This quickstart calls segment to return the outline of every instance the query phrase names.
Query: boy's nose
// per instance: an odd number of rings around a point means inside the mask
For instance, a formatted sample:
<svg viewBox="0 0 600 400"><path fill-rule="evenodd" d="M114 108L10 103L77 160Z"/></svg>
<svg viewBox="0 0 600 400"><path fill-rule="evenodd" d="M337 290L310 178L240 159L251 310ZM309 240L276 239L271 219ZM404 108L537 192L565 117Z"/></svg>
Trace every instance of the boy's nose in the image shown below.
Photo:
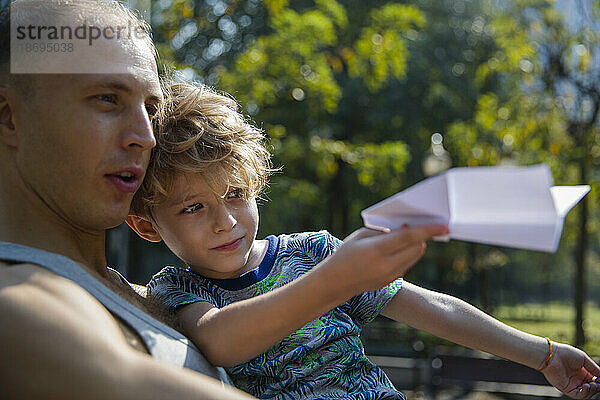
<svg viewBox="0 0 600 400"><path fill-rule="evenodd" d="M237 225L237 221L233 215L226 207L222 207L222 212L220 212L215 222L214 227L214 232L216 233L229 232Z"/></svg>

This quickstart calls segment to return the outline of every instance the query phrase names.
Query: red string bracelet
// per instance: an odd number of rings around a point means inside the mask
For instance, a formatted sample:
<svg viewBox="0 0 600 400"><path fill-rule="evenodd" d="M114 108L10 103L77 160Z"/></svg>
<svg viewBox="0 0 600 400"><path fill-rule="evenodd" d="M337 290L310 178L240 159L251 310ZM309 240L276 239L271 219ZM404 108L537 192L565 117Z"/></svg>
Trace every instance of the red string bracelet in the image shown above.
<svg viewBox="0 0 600 400"><path fill-rule="evenodd" d="M548 353L541 368L537 369L537 371L542 371L548 366L552 356L552 348L550 339L548 337L544 337L548 343Z"/></svg>

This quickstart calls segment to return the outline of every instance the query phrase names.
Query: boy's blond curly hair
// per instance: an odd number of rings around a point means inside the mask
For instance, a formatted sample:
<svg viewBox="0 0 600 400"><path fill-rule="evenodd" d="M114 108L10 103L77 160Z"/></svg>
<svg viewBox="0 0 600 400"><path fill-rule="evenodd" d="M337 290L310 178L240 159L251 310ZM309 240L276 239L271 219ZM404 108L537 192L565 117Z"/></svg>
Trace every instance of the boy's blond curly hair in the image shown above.
<svg viewBox="0 0 600 400"><path fill-rule="evenodd" d="M175 179L179 174L196 173L202 176L217 198L223 198L231 188L241 188L246 199L258 196L267 184L267 178L273 170L269 153L264 145L265 137L260 129L253 125L237 111L238 105L232 98L225 96L202 84L178 83L167 83L164 90L165 100L158 115L153 122L157 145L152 151L149 167L142 185L135 195L131 207L132 212L150 218L152 209L166 199L172 190Z"/></svg>

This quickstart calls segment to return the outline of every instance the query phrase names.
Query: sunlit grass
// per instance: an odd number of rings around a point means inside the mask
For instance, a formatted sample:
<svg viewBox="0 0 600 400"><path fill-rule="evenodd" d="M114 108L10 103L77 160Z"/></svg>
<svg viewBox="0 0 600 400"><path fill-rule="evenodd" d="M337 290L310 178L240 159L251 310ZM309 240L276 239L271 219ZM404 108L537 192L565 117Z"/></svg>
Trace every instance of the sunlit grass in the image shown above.
<svg viewBox="0 0 600 400"><path fill-rule="evenodd" d="M565 303L549 303L547 304L523 304L512 306L502 306L495 309L491 314L496 318L509 325L526 332L545 337L546 336L556 341L574 345L575 341L575 311L572 305ZM392 352L396 350L400 351L408 346L425 350L425 354L440 345L445 346L451 346L451 343L428 334L409 328L405 325L382 319L377 319L365 328L362 336L368 349L376 347L378 351L385 349ZM589 302L585 309L585 331L587 340L583 350L596 359L600 358L600 306ZM422 343L416 347L416 343Z"/></svg>
<svg viewBox="0 0 600 400"><path fill-rule="evenodd" d="M513 306L502 306L495 310L493 315L507 324L524 331L541 336L547 336L554 340L574 345L575 339L575 310L572 305L561 303L551 303L547 304L524 304ZM600 307L592 303L587 303L585 310L585 320L584 324L586 336L586 344L583 349L593 357L600 357Z"/></svg>

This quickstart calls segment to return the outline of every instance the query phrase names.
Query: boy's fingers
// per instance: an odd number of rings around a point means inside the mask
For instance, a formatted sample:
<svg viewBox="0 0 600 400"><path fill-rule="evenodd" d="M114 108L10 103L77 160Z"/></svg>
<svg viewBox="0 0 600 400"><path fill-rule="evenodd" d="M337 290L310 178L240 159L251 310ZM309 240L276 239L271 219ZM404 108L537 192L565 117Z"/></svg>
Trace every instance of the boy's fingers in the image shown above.
<svg viewBox="0 0 600 400"><path fill-rule="evenodd" d="M406 248L413 246L420 242L427 240L435 236L440 236L448 233L448 227L445 225L423 225L421 226L416 226L399 229L372 239L373 240L377 240L381 245L381 250L391 252L401 251Z"/></svg>
<svg viewBox="0 0 600 400"><path fill-rule="evenodd" d="M600 368L590 357L586 355L584 359L584 367L588 373L589 372L592 375L596 377L600 376Z"/></svg>
<svg viewBox="0 0 600 400"><path fill-rule="evenodd" d="M409 247L393 255L391 259L392 263L403 269L398 271L398 277L404 275L424 254L426 246L424 242L419 243Z"/></svg>

